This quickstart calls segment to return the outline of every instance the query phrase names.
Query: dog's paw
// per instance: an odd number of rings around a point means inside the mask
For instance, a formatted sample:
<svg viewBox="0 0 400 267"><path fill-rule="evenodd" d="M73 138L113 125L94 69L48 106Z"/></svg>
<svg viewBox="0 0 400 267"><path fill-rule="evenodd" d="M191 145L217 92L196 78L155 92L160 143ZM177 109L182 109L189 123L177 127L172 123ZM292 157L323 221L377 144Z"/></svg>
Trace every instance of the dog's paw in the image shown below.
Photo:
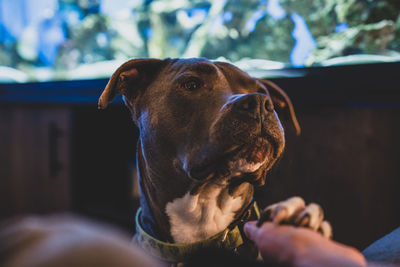
<svg viewBox="0 0 400 267"><path fill-rule="evenodd" d="M313 230L321 233L324 237L331 238L332 236L332 229L330 223L324 220L324 214L323 210L319 204L313 203L306 205L304 200L300 197L293 197L284 201L273 204L265 208L261 214L260 218L258 222L258 226L262 225L265 221L270 221L277 224L288 224L296 226L309 228Z"/></svg>

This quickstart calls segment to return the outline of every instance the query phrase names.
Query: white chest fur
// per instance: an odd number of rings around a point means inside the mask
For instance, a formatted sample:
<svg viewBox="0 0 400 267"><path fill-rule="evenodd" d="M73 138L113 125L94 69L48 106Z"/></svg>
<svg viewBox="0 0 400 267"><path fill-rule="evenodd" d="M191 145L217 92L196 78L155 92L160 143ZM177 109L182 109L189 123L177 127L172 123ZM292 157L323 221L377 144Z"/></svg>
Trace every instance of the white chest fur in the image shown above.
<svg viewBox="0 0 400 267"><path fill-rule="evenodd" d="M240 197L233 198L228 192L226 186L210 184L198 194L192 195L188 192L182 197L174 200L166 204L166 212L169 218L171 229L171 234L175 242L180 243L190 243L206 239L224 230L234 219L235 214L242 206L244 200Z"/></svg>

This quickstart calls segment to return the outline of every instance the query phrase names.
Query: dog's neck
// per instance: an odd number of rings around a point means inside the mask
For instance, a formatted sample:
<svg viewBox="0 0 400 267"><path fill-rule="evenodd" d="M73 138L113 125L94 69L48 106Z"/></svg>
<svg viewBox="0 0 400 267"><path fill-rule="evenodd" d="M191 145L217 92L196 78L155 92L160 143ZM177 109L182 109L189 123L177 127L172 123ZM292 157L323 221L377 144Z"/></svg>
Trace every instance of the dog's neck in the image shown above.
<svg viewBox="0 0 400 267"><path fill-rule="evenodd" d="M170 224L170 232L175 242L180 243L190 243L204 240L226 229L237 217L248 204L247 194L232 196L229 191L229 185L224 183L213 183L204 184L198 192L194 193L188 192L183 196L175 199L171 202L167 203L166 208L166 212L169 218ZM246 182L239 187L244 192L249 192L251 185Z"/></svg>
<svg viewBox="0 0 400 267"><path fill-rule="evenodd" d="M231 184L227 183L227 179L205 183L200 186L194 191L190 185L191 181L185 177L187 184L178 179L178 183L174 184L173 180L169 179L168 185L155 184L151 173L144 167L145 162L140 150L138 148L137 162L140 191L140 202L142 210L140 221L142 228L148 233L154 237L164 241L180 243L190 243L206 239L226 229L239 215L243 213L251 201L253 194L253 186L247 182L233 188Z"/></svg>

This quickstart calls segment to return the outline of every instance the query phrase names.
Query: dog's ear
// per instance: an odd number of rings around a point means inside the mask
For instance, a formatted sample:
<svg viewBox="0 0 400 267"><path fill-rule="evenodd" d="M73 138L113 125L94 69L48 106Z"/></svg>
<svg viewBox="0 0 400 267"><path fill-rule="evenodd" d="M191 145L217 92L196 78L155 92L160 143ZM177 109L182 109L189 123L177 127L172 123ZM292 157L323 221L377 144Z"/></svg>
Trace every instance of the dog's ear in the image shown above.
<svg viewBox="0 0 400 267"><path fill-rule="evenodd" d="M112 101L115 96L122 93L128 101L134 99L139 95L141 91L145 89L159 72L164 64L169 60L149 59L132 59L121 65L113 74L99 99L98 104L98 109L105 109L110 101ZM125 103L131 108L129 103Z"/></svg>
<svg viewBox="0 0 400 267"><path fill-rule="evenodd" d="M276 109L278 113L283 115L289 117L295 129L297 135L300 135L301 131L301 128L299 124L295 113L294 108L290 99L287 95L279 86L272 82L268 80L264 79L258 79L258 81L262 83L267 89L270 95Z"/></svg>

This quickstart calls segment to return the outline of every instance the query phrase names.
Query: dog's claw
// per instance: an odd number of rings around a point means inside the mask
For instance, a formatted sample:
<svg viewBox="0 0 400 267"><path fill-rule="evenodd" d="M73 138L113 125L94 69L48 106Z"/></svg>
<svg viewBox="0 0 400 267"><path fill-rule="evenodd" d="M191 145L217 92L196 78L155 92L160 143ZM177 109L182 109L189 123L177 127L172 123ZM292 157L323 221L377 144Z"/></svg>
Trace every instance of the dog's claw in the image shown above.
<svg viewBox="0 0 400 267"><path fill-rule="evenodd" d="M332 230L331 226L328 222L323 220L324 218L324 214L323 210L319 204L313 203L306 206L304 200L299 197L293 197L289 199L272 205L271 205L264 209L257 224L259 227L265 222L270 221L276 224L290 224L296 226L309 228L312 230L320 232L324 237L331 238L332 234Z"/></svg>
<svg viewBox="0 0 400 267"><path fill-rule="evenodd" d="M318 230L318 232L319 232L325 237L329 239L331 239L333 235L332 230L331 224L327 221L323 221L320 226Z"/></svg>
<svg viewBox="0 0 400 267"><path fill-rule="evenodd" d="M280 224L288 217L290 212L287 208L288 207L277 206L274 211L275 214L272 220L275 224Z"/></svg>
<svg viewBox="0 0 400 267"><path fill-rule="evenodd" d="M309 228L315 231L317 231L323 220L324 215L323 210L320 205L319 205L315 203L308 204L305 208L299 215L295 220L295 225L296 225Z"/></svg>
<svg viewBox="0 0 400 267"><path fill-rule="evenodd" d="M305 209L305 203L303 199L299 197L293 197L284 201L271 205L264 209L260 217L259 225L267 221L271 221L277 224L287 223L294 224L290 220L296 217L294 216Z"/></svg>
<svg viewBox="0 0 400 267"><path fill-rule="evenodd" d="M310 214L306 213L304 213L304 214L295 219L294 224L294 225L298 226L305 227L308 225L309 225L310 219Z"/></svg>

